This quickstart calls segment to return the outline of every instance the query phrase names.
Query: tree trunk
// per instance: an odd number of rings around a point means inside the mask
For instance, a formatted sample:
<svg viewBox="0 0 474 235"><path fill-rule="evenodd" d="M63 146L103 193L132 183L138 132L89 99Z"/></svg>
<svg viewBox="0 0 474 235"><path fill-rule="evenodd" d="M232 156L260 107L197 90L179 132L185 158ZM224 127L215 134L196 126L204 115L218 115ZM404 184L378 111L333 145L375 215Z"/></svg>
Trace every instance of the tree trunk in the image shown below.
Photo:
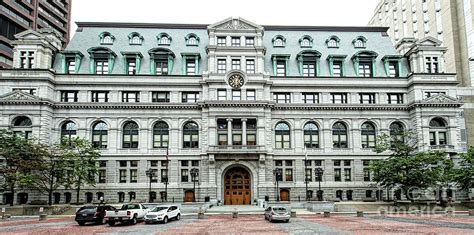
<svg viewBox="0 0 474 235"><path fill-rule="evenodd" d="M52 201L53 187L54 176L53 175L50 179L50 183L49 187L50 186L48 190L48 205L50 206L52 205Z"/></svg>
<svg viewBox="0 0 474 235"><path fill-rule="evenodd" d="M11 184L10 187L11 198L10 199L10 206L13 206L14 205L14 201L15 185L13 184Z"/></svg>
<svg viewBox="0 0 474 235"><path fill-rule="evenodd" d="M78 179L76 191L76 203L79 204L79 198L81 183L81 177L78 178Z"/></svg>

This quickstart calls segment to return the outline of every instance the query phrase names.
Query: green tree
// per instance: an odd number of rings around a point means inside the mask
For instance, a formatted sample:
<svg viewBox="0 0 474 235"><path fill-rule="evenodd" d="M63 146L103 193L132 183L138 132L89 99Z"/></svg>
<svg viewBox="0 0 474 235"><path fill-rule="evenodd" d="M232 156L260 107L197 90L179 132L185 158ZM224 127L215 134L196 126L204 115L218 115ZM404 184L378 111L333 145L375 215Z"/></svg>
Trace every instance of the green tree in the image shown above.
<svg viewBox="0 0 474 235"><path fill-rule="evenodd" d="M11 192L12 197L10 201L10 205L13 206L13 196L14 198L16 188L27 187L32 186L34 177L32 172L37 169L42 163L43 156L48 155L48 148L46 145L40 144L32 140L28 140L9 131L5 130L0 130L0 156L4 158L5 162L0 165L0 174L2 177L2 182L1 186L3 190Z"/></svg>
<svg viewBox="0 0 474 235"><path fill-rule="evenodd" d="M459 163L459 167L454 169L453 180L461 189L465 190L469 190L470 188L474 188L474 147L472 146L471 146L466 153L460 154L461 161Z"/></svg>
<svg viewBox="0 0 474 235"><path fill-rule="evenodd" d="M370 166L371 170L374 174L373 180L383 187L391 188L398 187L403 190L407 198L413 199L410 188L425 188L438 185L444 180L445 156L444 152L434 151L430 151L424 152L418 151L417 146L418 142L415 133L410 132L394 135L381 134L378 138L378 142L374 150L379 154L390 149L391 155L386 159L375 161Z"/></svg>
<svg viewBox="0 0 474 235"><path fill-rule="evenodd" d="M67 141L62 141L61 148L67 160L67 170L68 174L66 182L66 185L70 187L74 187L76 191L76 203L79 203L79 199L80 191L82 186L89 185L95 187L96 182L95 177L98 173L98 168L97 161L100 157L100 153L98 149L91 144L88 140L81 138L74 138Z"/></svg>

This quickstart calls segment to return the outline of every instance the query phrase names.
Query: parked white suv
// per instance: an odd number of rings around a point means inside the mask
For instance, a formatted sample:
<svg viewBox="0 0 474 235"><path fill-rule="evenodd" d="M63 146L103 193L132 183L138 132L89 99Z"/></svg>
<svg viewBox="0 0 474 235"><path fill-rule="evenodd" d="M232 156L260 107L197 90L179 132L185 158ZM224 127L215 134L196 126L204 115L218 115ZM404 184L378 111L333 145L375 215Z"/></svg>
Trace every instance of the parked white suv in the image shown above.
<svg viewBox="0 0 474 235"><path fill-rule="evenodd" d="M154 208L148 212L145 216L145 223L161 222L166 223L171 219L180 220L181 214L181 212L177 205L159 205Z"/></svg>

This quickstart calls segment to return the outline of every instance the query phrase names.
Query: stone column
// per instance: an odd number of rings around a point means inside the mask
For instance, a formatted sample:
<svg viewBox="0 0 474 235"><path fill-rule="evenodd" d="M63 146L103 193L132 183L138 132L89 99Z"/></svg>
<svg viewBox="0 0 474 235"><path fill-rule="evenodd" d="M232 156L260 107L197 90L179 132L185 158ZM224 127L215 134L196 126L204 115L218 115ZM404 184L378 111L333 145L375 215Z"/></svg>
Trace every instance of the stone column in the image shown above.
<svg viewBox="0 0 474 235"><path fill-rule="evenodd" d="M243 122L242 123L242 145L245 146L247 145L247 119L245 118L240 120Z"/></svg>
<svg viewBox="0 0 474 235"><path fill-rule="evenodd" d="M228 144L226 145L232 145L232 119L228 118L227 120L228 124L227 129L228 133L227 131L227 135L228 141L227 139Z"/></svg>

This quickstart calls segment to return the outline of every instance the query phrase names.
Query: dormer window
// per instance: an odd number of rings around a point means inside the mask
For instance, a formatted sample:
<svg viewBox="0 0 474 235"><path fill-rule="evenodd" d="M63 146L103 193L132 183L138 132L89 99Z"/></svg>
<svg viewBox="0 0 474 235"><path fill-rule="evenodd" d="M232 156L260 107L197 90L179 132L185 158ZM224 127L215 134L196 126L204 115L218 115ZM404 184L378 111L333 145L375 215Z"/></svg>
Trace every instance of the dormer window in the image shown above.
<svg viewBox="0 0 474 235"><path fill-rule="evenodd" d="M438 57L425 57L425 66L426 64L425 71L428 73L439 73L439 64Z"/></svg>
<svg viewBox="0 0 474 235"><path fill-rule="evenodd" d="M21 52L20 53L20 66L21 68L30 69L34 68L34 57L35 59L34 54L36 53L29 51L23 51Z"/></svg>
<svg viewBox="0 0 474 235"><path fill-rule="evenodd" d="M375 60L378 55L376 52L370 51L360 51L355 54L352 58L354 64L354 68L356 75L356 76L363 77L374 77L375 75Z"/></svg>
<svg viewBox="0 0 474 235"><path fill-rule="evenodd" d="M326 40L326 44L328 48L339 48L340 39L336 36L332 36Z"/></svg>
<svg viewBox="0 0 474 235"><path fill-rule="evenodd" d="M90 55L90 73L93 74L109 74L113 71L114 61L115 63L116 54L111 50L107 48L103 47L95 47L97 48L92 48L87 51Z"/></svg>
<svg viewBox="0 0 474 235"><path fill-rule="evenodd" d="M64 56L63 65L63 72L67 74L74 74L79 72L79 70L83 55L81 52L77 51L64 51L60 53Z"/></svg>
<svg viewBox="0 0 474 235"><path fill-rule="evenodd" d="M383 61L386 74L388 77L392 77L397 78L395 77L400 77L401 69L401 60L402 56L398 55L396 55L390 56L388 55L384 57L383 56L382 61Z"/></svg>
<svg viewBox="0 0 474 235"><path fill-rule="evenodd" d="M198 37L194 34L189 34L185 37L186 45L189 46L198 46L199 42L199 37Z"/></svg>
<svg viewBox="0 0 474 235"><path fill-rule="evenodd" d="M302 37L299 41L301 48L311 48L312 46L313 40L310 36L306 35Z"/></svg>
<svg viewBox="0 0 474 235"><path fill-rule="evenodd" d="M355 48L366 48L366 44L367 40L365 37L361 36L360 36L353 40L354 49Z"/></svg>
<svg viewBox="0 0 474 235"><path fill-rule="evenodd" d="M321 53L317 52L319 51L305 50L307 51L300 52L297 56L296 60L297 59L299 71L301 76L308 77L317 77L319 74L319 64Z"/></svg>
<svg viewBox="0 0 474 235"><path fill-rule="evenodd" d="M115 37L109 33L108 32L104 32L99 35L100 39L100 42L101 44L112 45L115 39Z"/></svg>
<svg viewBox="0 0 474 235"><path fill-rule="evenodd" d="M162 33L157 36L158 41L158 45L170 45L172 39L169 35L165 33Z"/></svg>
<svg viewBox="0 0 474 235"><path fill-rule="evenodd" d="M139 34L135 32L130 34L129 33L128 39L129 37L129 44L132 45L141 45L143 41L143 37Z"/></svg>
<svg viewBox="0 0 474 235"><path fill-rule="evenodd" d="M286 43L286 39L282 36L280 35L275 36L272 40L273 46L276 47L285 47Z"/></svg>

